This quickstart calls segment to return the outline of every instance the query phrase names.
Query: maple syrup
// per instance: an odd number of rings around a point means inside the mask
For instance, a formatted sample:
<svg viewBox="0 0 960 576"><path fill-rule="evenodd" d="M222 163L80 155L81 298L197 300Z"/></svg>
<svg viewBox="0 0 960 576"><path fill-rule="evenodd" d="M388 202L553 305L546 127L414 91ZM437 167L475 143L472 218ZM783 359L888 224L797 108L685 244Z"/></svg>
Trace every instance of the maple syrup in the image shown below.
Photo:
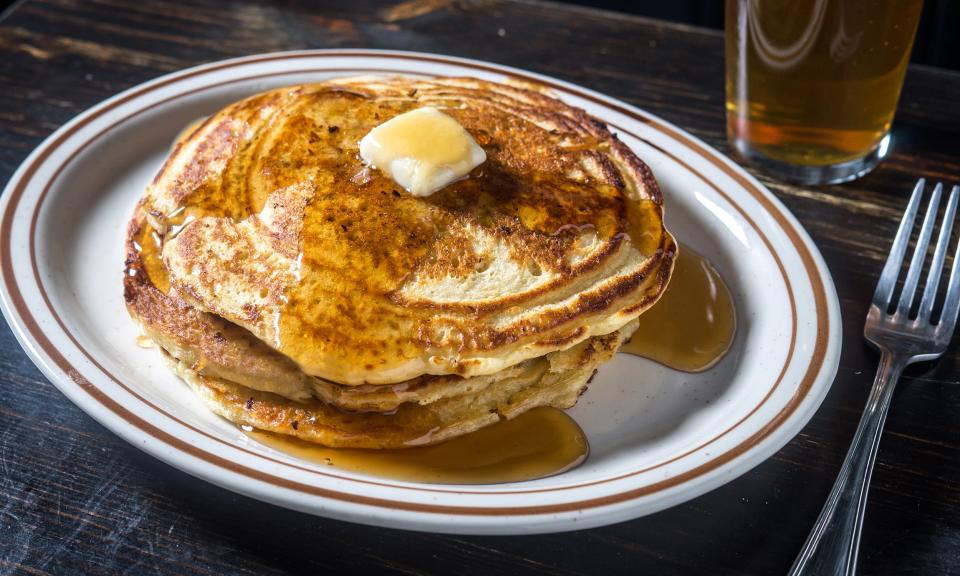
<svg viewBox="0 0 960 576"><path fill-rule="evenodd" d="M162 248L162 238L149 224L145 224L141 229L134 246L141 254L141 259L144 268L151 282L163 293L169 293L170 283L167 271L163 264L161 256Z"/></svg>
<svg viewBox="0 0 960 576"><path fill-rule="evenodd" d="M675 369L690 372L704 371L720 360L733 343L736 327L736 316L732 297L722 278L708 260L684 246L679 251L671 279L661 299L639 317L639 327L632 338L620 348L620 352L645 357Z"/></svg>
<svg viewBox="0 0 960 576"><path fill-rule="evenodd" d="M667 241L664 245L668 250L671 246L675 250L675 242L666 230L661 228L662 213L660 208L653 200L646 199L634 202L627 202L627 219L625 232L631 243L640 253L647 257L652 256L660 245L664 234L668 236Z"/></svg>
<svg viewBox="0 0 960 576"><path fill-rule="evenodd" d="M406 481L445 484L491 484L523 481L555 475L575 467L586 459L589 449L585 434L576 422L561 409L541 407L436 445L390 450L338 449L326 447L284 435L257 430L245 431L249 437L274 449L301 459L348 471Z"/></svg>

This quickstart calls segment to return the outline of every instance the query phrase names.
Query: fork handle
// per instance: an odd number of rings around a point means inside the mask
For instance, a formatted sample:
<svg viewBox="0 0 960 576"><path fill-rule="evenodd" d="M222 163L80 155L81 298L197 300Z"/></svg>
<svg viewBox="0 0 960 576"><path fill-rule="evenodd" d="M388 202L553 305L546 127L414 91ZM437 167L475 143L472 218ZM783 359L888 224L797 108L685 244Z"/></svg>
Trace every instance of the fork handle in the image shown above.
<svg viewBox="0 0 960 576"><path fill-rule="evenodd" d="M835 575L851 576L855 574L859 544L871 475L883 428L896 382L907 363L903 357L883 351L877 374L865 409L842 467L828 498L805 544L789 572L789 576Z"/></svg>

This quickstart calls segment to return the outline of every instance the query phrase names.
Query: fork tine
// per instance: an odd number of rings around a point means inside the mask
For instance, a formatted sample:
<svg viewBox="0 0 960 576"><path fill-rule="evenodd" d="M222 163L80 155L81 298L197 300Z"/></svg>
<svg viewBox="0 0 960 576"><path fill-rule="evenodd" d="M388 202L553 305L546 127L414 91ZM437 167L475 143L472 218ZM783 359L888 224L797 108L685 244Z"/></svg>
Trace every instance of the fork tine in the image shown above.
<svg viewBox="0 0 960 576"><path fill-rule="evenodd" d="M897 309L897 313L907 315L913 303L921 271L924 263L933 229L942 192L942 184L938 183L930 197L921 230L916 243Z"/></svg>
<svg viewBox="0 0 960 576"><path fill-rule="evenodd" d="M950 278L943 309L937 328L940 332L952 333L956 323L958 314L960 310L960 241L958 241L958 245L954 255ZM958 186L954 186L952 193L958 192Z"/></svg>
<svg viewBox="0 0 960 576"><path fill-rule="evenodd" d="M925 184L925 179L921 178L916 184L910 200L901 221L889 255L878 281L873 300L874 304L885 308L890 303L896 282L909 241L914 221Z"/></svg>
<svg viewBox="0 0 960 576"><path fill-rule="evenodd" d="M935 250L927 278L926 283L917 317L929 322L938 288L949 241L952 232L958 199L960 195L960 186L954 186L951 191Z"/></svg>

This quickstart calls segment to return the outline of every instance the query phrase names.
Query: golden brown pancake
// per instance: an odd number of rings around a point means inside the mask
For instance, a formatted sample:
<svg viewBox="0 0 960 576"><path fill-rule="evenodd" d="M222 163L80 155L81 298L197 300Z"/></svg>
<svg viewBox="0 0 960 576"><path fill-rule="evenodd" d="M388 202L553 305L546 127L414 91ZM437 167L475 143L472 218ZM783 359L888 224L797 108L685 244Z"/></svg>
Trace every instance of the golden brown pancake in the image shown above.
<svg viewBox="0 0 960 576"><path fill-rule="evenodd" d="M179 143L145 195L129 225L125 293L129 310L214 411L232 420L334 446L397 447L418 438L426 425L446 431L428 439L438 441L539 405L570 406L597 365L615 352L635 317L659 298L671 272L675 245L662 226L661 197L649 169L599 123L578 110L534 91L468 79L415 80L362 78L286 88L250 97L212 116ZM373 127L403 111L430 104L455 117L485 149L489 159L468 177L426 198L413 198L380 172L366 169L356 157L357 142ZM308 426L283 425L299 409L313 416ZM354 426L343 426L343 410L364 412Z"/></svg>

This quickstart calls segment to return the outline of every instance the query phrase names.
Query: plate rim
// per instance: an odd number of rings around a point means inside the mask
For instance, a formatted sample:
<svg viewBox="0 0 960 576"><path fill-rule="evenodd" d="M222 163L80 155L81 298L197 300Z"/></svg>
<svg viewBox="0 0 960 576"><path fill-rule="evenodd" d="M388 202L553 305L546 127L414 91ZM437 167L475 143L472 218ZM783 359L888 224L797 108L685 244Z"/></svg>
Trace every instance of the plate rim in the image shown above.
<svg viewBox="0 0 960 576"><path fill-rule="evenodd" d="M812 356L808 371L813 371L806 393L799 395L789 412L752 444L747 440L725 454L737 451L722 462L715 458L693 469L707 468L703 473L675 481L672 486L691 488L677 498L680 502L713 489L750 469L787 443L812 416L831 385L822 385L822 381L834 378L839 360L840 339L839 308L833 282L818 250L803 227L769 190L729 159L705 143L667 121L628 104L580 86L536 73L482 61L427 53L362 49L314 50L266 53L218 61L178 71L132 87L84 111L45 139L22 163L6 186L0 207L4 233L0 238L0 276L3 280L0 290L3 313L21 344L31 358L51 381L76 404L119 436L132 443L130 431L99 410L90 410L88 401L79 394L95 388L78 370L63 370L67 378L50 365L36 347L51 352L38 341L38 334L46 336L29 314L25 318L13 304L12 297L19 289L13 271L10 242L6 241L13 230L8 221L12 216L11 193L22 181L21 195L29 180L29 170L36 167L41 151L55 150L68 137L71 130L84 120L89 120L109 109L166 84L225 68L261 63L269 60L325 56L387 58L422 60L482 70L556 87L592 101L643 123L656 122L670 138L695 151L734 180L757 200L778 222L778 226L789 239L806 267L806 275L815 293L819 290L821 298L816 303L825 310L824 323L818 315L818 327L826 326L826 331L820 330L817 336L817 346L822 348L819 367L813 367L816 355ZM201 463L199 469L191 462L174 457L160 448L155 447L147 452L196 476L264 500L276 500L260 491L240 488L225 480L219 482L201 469L210 464L241 474L226 461L219 463ZM722 476L717 472L711 482L710 472L743 455L753 456L750 461L733 473ZM550 509L525 512L495 509L498 515L522 519L532 514L550 513ZM175 451L183 441L156 429L163 436L171 436L173 443L151 434L158 441ZM451 514L450 506L428 506L429 510L421 510L417 512ZM472 506L451 512L471 516L484 509ZM774 433L788 423L792 424L779 440L770 443ZM627 503L648 494L642 494L620 499L616 503ZM795 415L804 401L813 401L800 416ZM694 489L687 480L701 479L705 482ZM110 410L141 432L147 433L114 410ZM436 490L450 496L463 490ZM606 504L594 504L577 510L601 507ZM34 223L30 229L31 247L34 239ZM380 517L367 521L385 525ZM378 505L396 505L395 501L387 500ZM317 65L316 71L322 72L330 69ZM119 409L142 421L118 404ZM699 176L699 171L687 166L690 172ZM737 202L726 196L732 205L739 208ZM817 397L811 398L809 392L816 389ZM770 252L777 255L771 244L767 241ZM204 460L193 453L183 455ZM347 519L364 522L348 514ZM768 443L766 451L761 444L765 439ZM565 529L582 528L582 523ZM501 492L484 493L495 497ZM277 502L290 508L291 503ZM784 272L784 278L788 287L790 283ZM685 164L668 152L675 161ZM441 522L440 529L450 527ZM270 476L271 486L276 477ZM649 509L641 513L649 513L655 510ZM251 76L241 80L252 81ZM62 163L67 165L72 157ZM577 488L589 483L572 486Z"/></svg>

